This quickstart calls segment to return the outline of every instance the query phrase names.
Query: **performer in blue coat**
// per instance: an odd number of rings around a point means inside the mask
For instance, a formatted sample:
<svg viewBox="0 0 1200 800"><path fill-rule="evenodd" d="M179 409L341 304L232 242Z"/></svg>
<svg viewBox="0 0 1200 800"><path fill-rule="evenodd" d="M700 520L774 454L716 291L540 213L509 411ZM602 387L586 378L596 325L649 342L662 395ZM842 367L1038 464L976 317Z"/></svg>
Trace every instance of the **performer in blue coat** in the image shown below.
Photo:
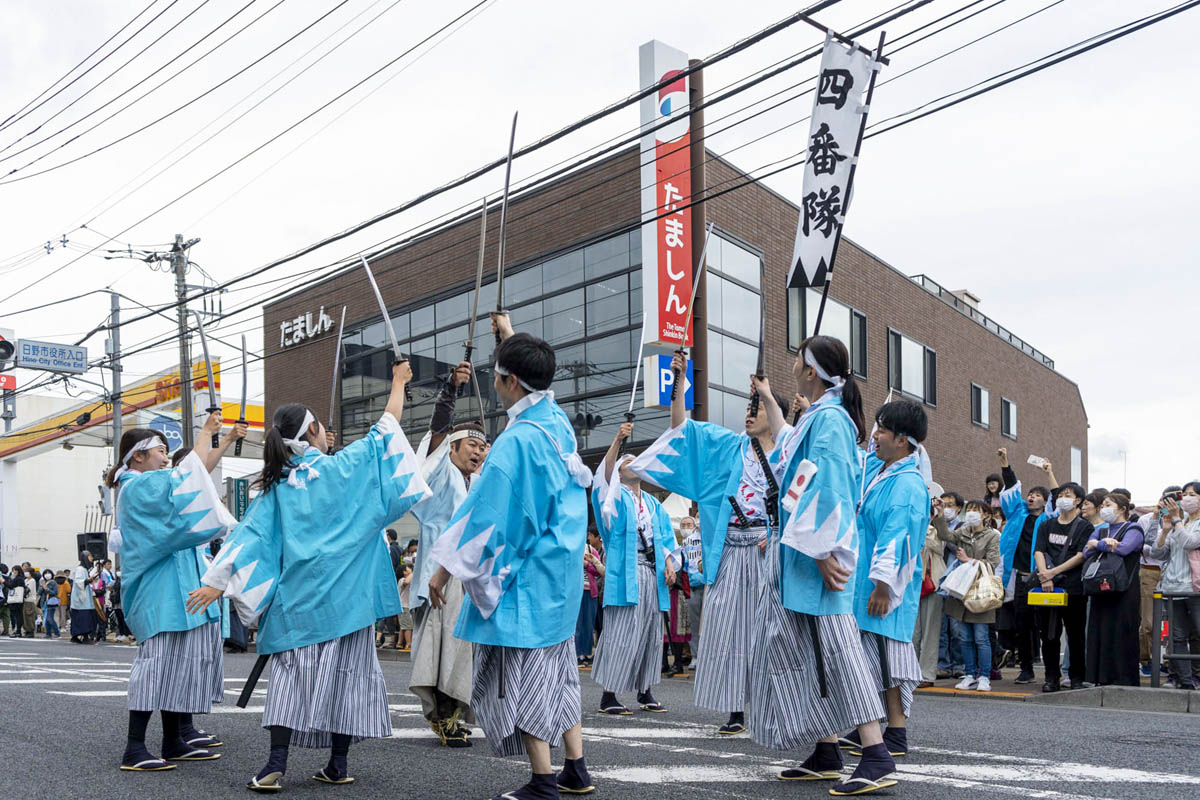
<svg viewBox="0 0 1200 800"><path fill-rule="evenodd" d="M221 412L213 412L204 423L194 451L170 470L166 437L159 431L137 428L124 432L120 442L120 459L105 478L108 485L118 489L115 526L109 541L122 556L122 598L126 622L139 643L128 685L129 733L121 770L154 771L175 768L168 761L213 760L220 756L207 748L188 745L183 727L191 728L191 714L209 712L211 703L223 700L224 688L220 662L220 615L215 607L200 615L189 615L184 605L189 592L198 589L206 564L199 546L225 534L236 522L221 502L205 462L212 436L221 430ZM145 746L145 731L154 710L161 712L163 727L163 759L152 756ZM220 743L213 737L209 746Z"/></svg>
<svg viewBox="0 0 1200 800"><path fill-rule="evenodd" d="M769 519L775 517L778 492L774 474L763 463L776 446L773 431L787 432L781 407L786 401L775 395L772 403L760 403L755 417L746 416L744 434L719 425L687 419L683 392L677 394L671 407L671 427L632 463L631 470L644 479L696 502L700 510L704 581L707 595L704 612L711 624L704 628L698 643L694 702L700 707L729 713L729 720L719 728L719 734L735 735L746 731L744 713L747 702L753 622L759 600ZM751 391L763 396L771 392L769 384L752 377ZM683 356L676 354L673 367L679 372L685 368ZM778 413L778 419L768 419L768 413Z"/></svg>
<svg viewBox="0 0 1200 800"><path fill-rule="evenodd" d="M412 374L408 361L394 365L391 392L381 419L364 437L329 457L325 429L301 403L278 408L264 444L264 468L256 485L262 492L203 576L204 587L193 592L188 607L198 613L224 593L246 625L258 624L257 652L272 658L262 725L271 732L271 748L267 764L247 785L255 791L277 791L285 772L289 746L332 748L329 763L312 777L321 783L349 784L347 754L351 741L391 736L386 684L375 653L373 630L375 621L401 612L399 594L382 531L429 493L399 420L404 409L404 389Z"/></svg>
<svg viewBox="0 0 1200 800"><path fill-rule="evenodd" d="M600 712L624 716L633 713L618 701L616 693L637 691L637 702L643 710L658 713L667 711L653 696L650 687L660 682L660 656L663 638L663 612L670 612L669 585L675 582L675 569L669 558L676 546L670 517L655 498L642 490L640 477L630 468L634 456L619 457L622 443L632 435L633 423L622 424L594 476L592 498L595 520L605 548L604 625L596 649L592 678L604 689L600 703Z"/></svg>
<svg viewBox="0 0 1200 800"><path fill-rule="evenodd" d="M912 580L922 572L921 556L928 528L930 501L927 485L931 482L929 459L921 443L927 436L928 422L924 409L916 402L904 399L886 403L878 410L862 477L864 489L858 511L859 555L854 578L854 611L873 678L884 699L888 718L883 742L891 756L907 755L906 720L910 716L914 690L922 679L919 661L912 642L920 598L920 580ZM852 754L861 754L857 737L851 736Z"/></svg>
<svg viewBox="0 0 1200 800"><path fill-rule="evenodd" d="M475 473L481 468L487 444L485 433L477 421L454 425L454 407L459 387L471 381L472 369L470 362L462 362L456 367L438 395L428 431L417 449L422 473L431 493L410 511L419 522L419 535L410 593L413 600L414 632L409 689L421 700L423 714L445 747L470 747L469 726L477 720L470 706L474 657L472 644L454 636L454 628L465 597L461 581L451 577L444 590L445 606L434 609L429 602L428 583L436 567L432 557L433 546L465 498Z"/></svg>
<svg viewBox="0 0 1200 800"><path fill-rule="evenodd" d="M779 443L771 457L780 485L780 532L774 532L767 548L762 599L753 639L749 729L756 742L779 750L816 745L811 756L798 767L781 772L783 780L839 780L843 761L836 741L839 732L855 726L867 748L850 782L833 787L832 794L864 793L895 784L888 776L896 767L883 744L878 720L884 715L853 614L854 593L851 581L859 546L854 514L861 491L859 442L864 441L861 399L845 344L829 336L814 336L802 342L794 368L800 392L810 403L793 430L777 435ZM775 403L770 393L761 395L762 403Z"/></svg>
<svg viewBox="0 0 1200 800"><path fill-rule="evenodd" d="M498 796L497 800L538 800L559 798L559 788L576 794L594 790L583 759L579 678L574 649L575 627L581 601L583 562L587 528L587 487L592 476L579 458L573 428L549 388L554 380L556 361L550 345L528 334L513 334L507 315L493 314L493 327L504 339L496 350L494 389L507 410L508 424L489 452L482 471L433 548L433 560L440 565L429 583L429 598L435 609L445 604L444 591L451 575L462 581L467 594L455 631L459 638L476 643L472 705L494 753L503 756L528 754L533 777L524 787ZM550 748L564 742L566 761L557 779L551 768Z"/></svg>

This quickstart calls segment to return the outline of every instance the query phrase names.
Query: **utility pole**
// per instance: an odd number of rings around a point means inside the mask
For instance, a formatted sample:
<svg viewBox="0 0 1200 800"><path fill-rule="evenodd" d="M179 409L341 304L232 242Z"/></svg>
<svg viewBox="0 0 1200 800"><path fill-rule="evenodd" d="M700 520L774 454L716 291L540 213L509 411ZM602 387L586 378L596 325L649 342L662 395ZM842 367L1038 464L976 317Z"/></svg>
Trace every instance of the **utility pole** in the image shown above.
<svg viewBox="0 0 1200 800"><path fill-rule="evenodd" d="M701 107L704 100L704 84L703 69L698 69L689 76L690 134L691 197L694 204L691 211L692 253L702 253L707 224L706 207L703 198L706 194L706 166L704 112ZM707 299L707 270L705 269L698 280L694 301L691 355L694 363L693 393L693 419L703 421L709 420L708 397L709 391ZM701 62L692 58L688 67L696 67ZM694 264L694 269L703 269L702 265Z"/></svg>
<svg viewBox="0 0 1200 800"><path fill-rule="evenodd" d="M171 261L175 277L179 344L179 369L181 405L181 421L182 443L184 447L191 448L194 444L192 394L192 382L190 348L188 334L187 286L185 280L188 262L187 250L200 240L197 238L184 242L181 234L176 234L171 253Z"/></svg>
<svg viewBox="0 0 1200 800"><path fill-rule="evenodd" d="M123 417L121 349L120 342L120 302L118 293L110 290L111 306L110 324L111 336L109 342L112 374L113 440L113 464L119 463L120 440L123 433Z"/></svg>

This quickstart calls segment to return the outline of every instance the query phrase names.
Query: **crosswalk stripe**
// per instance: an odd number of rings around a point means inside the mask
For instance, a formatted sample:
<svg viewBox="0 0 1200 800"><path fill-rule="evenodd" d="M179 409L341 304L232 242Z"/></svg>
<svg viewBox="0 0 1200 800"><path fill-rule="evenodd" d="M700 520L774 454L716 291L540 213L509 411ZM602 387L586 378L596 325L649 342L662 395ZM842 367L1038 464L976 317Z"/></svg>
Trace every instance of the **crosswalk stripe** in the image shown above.
<svg viewBox="0 0 1200 800"><path fill-rule="evenodd" d="M7 679L0 680L0 684L47 684L78 683L82 684L89 683L120 683L123 679L111 678L83 678L77 676L73 677L51 678Z"/></svg>
<svg viewBox="0 0 1200 800"><path fill-rule="evenodd" d="M46 694L80 697L127 697L127 690L109 690L87 691L64 691L48 690Z"/></svg>

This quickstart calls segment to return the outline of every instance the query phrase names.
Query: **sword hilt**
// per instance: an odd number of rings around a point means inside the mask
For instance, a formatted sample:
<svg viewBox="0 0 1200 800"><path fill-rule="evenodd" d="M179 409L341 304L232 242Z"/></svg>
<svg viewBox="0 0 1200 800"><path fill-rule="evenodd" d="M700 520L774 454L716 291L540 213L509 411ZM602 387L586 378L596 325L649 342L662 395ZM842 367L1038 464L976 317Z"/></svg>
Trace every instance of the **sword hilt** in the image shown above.
<svg viewBox="0 0 1200 800"><path fill-rule="evenodd" d="M672 370L674 377L672 385L671 399L672 403L676 398L679 386L681 382L681 372L673 367ZM673 351L677 354L684 356L686 360L686 351L682 348Z"/></svg>
<svg viewBox="0 0 1200 800"><path fill-rule="evenodd" d="M633 424L635 419L635 413L631 411L628 411L623 413L627 423ZM620 453L624 451L628 443L628 438L621 441L618 452Z"/></svg>
<svg viewBox="0 0 1200 800"><path fill-rule="evenodd" d="M238 438L235 444L234 453L235 457L237 456L241 456L244 438ZM247 420L240 418L237 420L237 424L247 424Z"/></svg>
<svg viewBox="0 0 1200 800"><path fill-rule="evenodd" d="M404 394L406 402L411 402L413 398L409 385L405 383ZM408 362L409 358L397 357L393 361L393 366Z"/></svg>
<svg viewBox="0 0 1200 800"><path fill-rule="evenodd" d="M220 446L219 442L220 438L219 433L213 433L211 441L211 446L214 450ZM220 407L215 406L211 406L205 410L209 414L221 410Z"/></svg>
<svg viewBox="0 0 1200 800"><path fill-rule="evenodd" d="M749 416L753 418L757 417L760 405L761 399L758 391L754 391L751 396L749 407ZM755 377L762 381L764 376L760 373L756 373Z"/></svg>
<svg viewBox="0 0 1200 800"><path fill-rule="evenodd" d="M499 331L494 332L495 340L495 344L498 348L502 341ZM494 313L496 314L508 316L511 313L507 310L498 308Z"/></svg>
<svg viewBox="0 0 1200 800"><path fill-rule="evenodd" d="M793 428L798 423L802 413L798 408L793 414L792 424Z"/></svg>

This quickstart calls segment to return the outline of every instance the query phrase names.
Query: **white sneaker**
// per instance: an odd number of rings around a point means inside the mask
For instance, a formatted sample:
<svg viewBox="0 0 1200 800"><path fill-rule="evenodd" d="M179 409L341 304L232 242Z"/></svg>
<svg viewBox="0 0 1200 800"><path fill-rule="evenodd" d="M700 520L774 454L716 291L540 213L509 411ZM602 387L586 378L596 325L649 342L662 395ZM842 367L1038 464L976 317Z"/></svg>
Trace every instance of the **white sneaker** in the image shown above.
<svg viewBox="0 0 1200 800"><path fill-rule="evenodd" d="M976 679L969 675L962 678L962 679L954 688L958 690L966 691L974 689L976 685Z"/></svg>
<svg viewBox="0 0 1200 800"><path fill-rule="evenodd" d="M990 677L984 676L979 678L975 690L982 692L990 692L991 688Z"/></svg>

